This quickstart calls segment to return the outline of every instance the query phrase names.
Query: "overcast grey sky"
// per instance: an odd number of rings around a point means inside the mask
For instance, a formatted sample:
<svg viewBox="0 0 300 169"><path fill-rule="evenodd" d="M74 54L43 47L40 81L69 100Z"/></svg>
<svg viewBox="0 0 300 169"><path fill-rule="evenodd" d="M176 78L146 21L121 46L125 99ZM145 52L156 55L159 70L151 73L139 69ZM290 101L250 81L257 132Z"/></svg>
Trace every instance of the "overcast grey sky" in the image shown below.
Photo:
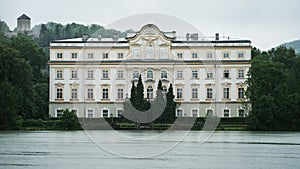
<svg viewBox="0 0 300 169"><path fill-rule="evenodd" d="M96 23L104 26L124 17L138 14L149 13L161 13L177 17L191 24L207 36L211 36L218 32L222 35L252 40L253 45L263 50L267 50L284 42L300 39L300 0L177 0L104 0L84 0L80 1L70 0L1 0L0 5L0 19L5 21L12 30L16 25L16 18L25 12L32 20L32 25L49 22L69 23L73 22L85 24L89 24ZM132 28L136 30L139 28Z"/></svg>

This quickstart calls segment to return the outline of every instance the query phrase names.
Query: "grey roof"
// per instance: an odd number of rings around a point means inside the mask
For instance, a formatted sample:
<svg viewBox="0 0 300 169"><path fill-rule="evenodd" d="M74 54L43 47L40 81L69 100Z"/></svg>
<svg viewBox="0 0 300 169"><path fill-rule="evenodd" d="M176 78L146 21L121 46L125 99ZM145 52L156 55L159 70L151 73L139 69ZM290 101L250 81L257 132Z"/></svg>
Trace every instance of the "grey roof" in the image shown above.
<svg viewBox="0 0 300 169"><path fill-rule="evenodd" d="M27 16L28 15L23 14L21 16L17 18L18 20L21 19L30 19L28 20L32 19Z"/></svg>

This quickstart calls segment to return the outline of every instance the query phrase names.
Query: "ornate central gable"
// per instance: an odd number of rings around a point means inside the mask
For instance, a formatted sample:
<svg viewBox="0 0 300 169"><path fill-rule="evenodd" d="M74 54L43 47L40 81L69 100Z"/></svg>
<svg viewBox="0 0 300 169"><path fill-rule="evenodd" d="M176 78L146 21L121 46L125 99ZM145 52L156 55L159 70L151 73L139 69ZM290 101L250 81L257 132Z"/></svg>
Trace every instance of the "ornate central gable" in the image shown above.
<svg viewBox="0 0 300 169"><path fill-rule="evenodd" d="M170 53L170 48L173 38L166 37L163 32L158 29L158 27L152 24L148 24L144 26L143 26L140 31L139 31L132 37L128 37L127 40L129 41L130 49L131 59L169 59L171 58Z"/></svg>

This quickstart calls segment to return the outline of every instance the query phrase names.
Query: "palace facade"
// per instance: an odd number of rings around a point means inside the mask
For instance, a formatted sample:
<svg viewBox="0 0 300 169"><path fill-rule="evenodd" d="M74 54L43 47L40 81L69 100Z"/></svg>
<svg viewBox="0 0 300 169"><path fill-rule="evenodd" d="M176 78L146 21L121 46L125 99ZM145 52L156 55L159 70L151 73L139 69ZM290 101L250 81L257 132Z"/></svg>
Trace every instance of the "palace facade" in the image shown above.
<svg viewBox="0 0 300 169"><path fill-rule="evenodd" d="M152 24L144 25L137 33L128 34L126 38L119 38L115 36L111 38L90 38L86 35L80 38L52 41L50 45L50 82L49 113L51 117L60 117L64 109L75 110L78 117L94 118L105 117L117 117L123 113L123 102L129 97L132 83L137 81L140 74L143 80L145 97L150 100L155 98L158 81L162 80L164 93L168 89L170 84L172 83L177 104L176 116L203 117L209 114L221 117L241 117L246 116L247 112L244 105L251 105L245 98L246 86L245 82L250 65L251 53L251 40L245 40L221 39L218 34L212 38L203 38L194 33L181 37L176 36L176 32L163 32L156 26Z"/></svg>

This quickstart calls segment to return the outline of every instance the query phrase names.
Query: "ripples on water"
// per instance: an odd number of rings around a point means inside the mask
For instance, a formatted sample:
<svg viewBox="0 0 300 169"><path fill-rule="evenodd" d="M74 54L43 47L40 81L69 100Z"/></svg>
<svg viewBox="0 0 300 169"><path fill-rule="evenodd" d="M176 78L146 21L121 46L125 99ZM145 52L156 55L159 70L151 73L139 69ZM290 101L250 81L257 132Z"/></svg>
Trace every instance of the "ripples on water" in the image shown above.
<svg viewBox="0 0 300 169"><path fill-rule="evenodd" d="M156 157L136 159L130 158L125 158L108 153L102 149L90 139L92 134L82 131L43 131L41 132L0 132L0 168L32 168L36 169L45 168L100 168L111 169L120 168L133 169L137 168L150 169L157 168L166 169L171 168L173 169L180 168L270 168L274 169L291 168L300 168L300 133L294 132L214 132L212 136L204 143L199 143L199 132L190 132L188 136L177 145L169 151ZM120 131L124 135L128 137L146 137L158 139L141 144L137 144L127 140L114 140L109 142L110 146L117 145L125 151L131 151L134 146L156 146L161 143L161 148L166 145L176 141L177 140L154 138L160 133L153 131ZM104 137L111 134L111 131L94 131L91 133Z"/></svg>

